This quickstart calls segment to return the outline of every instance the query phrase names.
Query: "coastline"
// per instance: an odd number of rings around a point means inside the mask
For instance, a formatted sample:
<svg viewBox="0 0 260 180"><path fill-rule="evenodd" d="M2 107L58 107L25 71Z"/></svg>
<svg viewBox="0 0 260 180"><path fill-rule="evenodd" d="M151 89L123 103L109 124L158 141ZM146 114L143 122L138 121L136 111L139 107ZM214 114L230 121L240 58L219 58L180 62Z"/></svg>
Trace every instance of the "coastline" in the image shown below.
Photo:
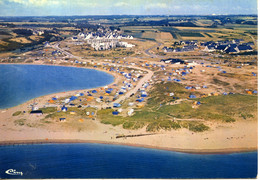
<svg viewBox="0 0 260 180"><path fill-rule="evenodd" d="M85 91L90 89L83 89L81 90L76 90L50 94L38 97L16 106L4 109L0 109L1 113L0 122L0 135L2 138L0 141L0 145L36 144L63 143L89 143L110 144L128 146L140 147L179 152L195 154L223 154L247 152L257 151L257 136L255 136L257 121L253 122L239 122L223 125L216 122L211 125L212 130L204 133L194 133L185 129L177 131L161 132L152 136L146 136L130 138L115 139L116 134L142 134L146 133L145 129L135 130L126 130L119 126L115 127L111 125L106 125L96 121L89 122L90 128L84 132L69 132L65 129L57 133L57 129L44 129L40 127L31 128L27 127L18 127L13 125L12 118L12 112L26 108L28 104L37 99L38 102L46 102L50 97L57 96L65 96L70 95L79 91ZM122 78L119 74L107 71L103 69L85 67L65 66L66 67L83 68L99 70L110 74L114 76L114 80L109 86L120 81ZM41 64L34 64L24 63L24 65L43 65ZM244 128L244 132L240 130ZM31 137L35 137L34 141ZM59 66L57 65L49 65L52 66ZM16 63L11 63L14 64L20 64Z"/></svg>
<svg viewBox="0 0 260 180"><path fill-rule="evenodd" d="M87 91L91 89L100 88L105 87L103 86L97 86L99 87L95 87L86 89L81 89L66 91L57 92L53 93L47 94L33 98L20 104L7 108L0 108L0 111L7 110L9 110L16 107L22 106L29 103L29 102L34 100L38 98L44 98L44 99L59 95L69 95L75 93L79 91ZM116 73L110 72L103 69L101 69L90 67L78 67L67 65L69 66L61 65L45 64L41 64L23 63L0 63L0 65L34 65L51 66L56 66L63 67L76 68L91 69L104 72L109 74L113 76L114 79L112 83L105 85L106 86L110 86L118 82L118 77L120 78Z"/></svg>
<svg viewBox="0 0 260 180"><path fill-rule="evenodd" d="M193 154L223 154L240 153L253 152L259 150L256 148L251 147L247 148L233 148L213 149L189 149L175 148L161 147L149 145L141 144L121 143L104 141L90 140L70 139L52 139L48 140L40 139L38 140L25 140L5 141L0 141L0 146L16 145L20 145L41 144L89 144L87 143L95 144L99 144L118 145L145 148L161 150L177 152Z"/></svg>

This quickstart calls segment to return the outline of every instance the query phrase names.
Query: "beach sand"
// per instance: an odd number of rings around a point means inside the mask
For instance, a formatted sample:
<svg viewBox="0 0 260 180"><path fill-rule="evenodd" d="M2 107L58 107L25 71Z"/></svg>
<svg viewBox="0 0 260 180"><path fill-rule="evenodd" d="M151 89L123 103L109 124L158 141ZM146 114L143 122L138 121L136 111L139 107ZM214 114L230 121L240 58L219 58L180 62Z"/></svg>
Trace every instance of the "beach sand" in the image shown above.
<svg viewBox="0 0 260 180"><path fill-rule="evenodd" d="M250 151L257 150L257 121L255 120L247 121L249 120L242 120L231 123L224 123L215 121L206 123L210 128L210 130L202 133L195 133L185 129L166 131L161 131L148 135L133 137L115 138L119 135L129 135L148 134L145 129L145 128L137 130L127 130L122 128L122 126L115 126L102 124L97 120L86 120L87 128L80 132L69 128L63 128L58 124L56 123L43 126L30 127L26 126L19 126L14 124L14 118L12 114L17 111L22 111L27 110L30 104L36 101L40 107L46 103L51 97L56 96L62 97L66 96L73 95L77 92L81 92L84 90L76 90L78 91L63 92L44 96L36 98L36 100L31 100L23 104L7 109L0 110L0 144L4 145L11 144L34 143L99 143L118 144L136 146L160 149L194 153L224 153ZM21 118L29 119L32 123L36 117L25 114ZM122 77L117 74L113 74L115 78L113 84L118 82ZM152 76L149 72L147 76ZM138 89L141 84L138 84Z"/></svg>
<svg viewBox="0 0 260 180"><path fill-rule="evenodd" d="M211 130L203 133L195 133L186 129L182 129L174 131L163 131L155 133L151 135L140 136L138 137L116 138L116 136L124 134L125 135L147 134L146 129L134 130L126 130L119 126L114 127L111 125L106 125L96 121L89 120L89 128L80 132L63 129L62 131L59 127L46 128L38 127L18 126L14 126L12 122L7 123L8 119L4 123L1 119L0 130L0 135L1 137L0 144L42 143L99 143L118 144L136 146L169 150L193 153L224 153L233 152L252 151L257 150L257 121L241 121L230 124L222 124L218 125L217 123L211 126Z"/></svg>

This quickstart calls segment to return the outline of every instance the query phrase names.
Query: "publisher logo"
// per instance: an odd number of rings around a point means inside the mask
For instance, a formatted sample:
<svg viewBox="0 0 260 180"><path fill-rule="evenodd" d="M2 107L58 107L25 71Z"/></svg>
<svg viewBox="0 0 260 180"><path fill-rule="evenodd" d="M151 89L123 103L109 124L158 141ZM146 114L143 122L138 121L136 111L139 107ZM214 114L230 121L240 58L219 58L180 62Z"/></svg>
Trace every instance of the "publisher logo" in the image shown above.
<svg viewBox="0 0 260 180"><path fill-rule="evenodd" d="M18 175L22 176L23 174L23 172L18 172L14 169L9 169L4 173L11 175Z"/></svg>

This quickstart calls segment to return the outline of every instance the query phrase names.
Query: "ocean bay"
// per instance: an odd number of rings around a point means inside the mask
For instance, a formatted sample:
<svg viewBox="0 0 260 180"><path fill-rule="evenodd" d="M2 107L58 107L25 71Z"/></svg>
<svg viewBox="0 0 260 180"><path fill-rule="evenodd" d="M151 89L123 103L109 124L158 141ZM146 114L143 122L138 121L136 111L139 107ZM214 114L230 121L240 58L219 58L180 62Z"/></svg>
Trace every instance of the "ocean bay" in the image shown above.
<svg viewBox="0 0 260 180"><path fill-rule="evenodd" d="M3 178L254 178L257 174L257 152L224 154L213 154L209 155L203 154L191 154L160 150L135 147L117 145L97 144L35 144L33 145L22 145L0 146L0 177ZM14 169L18 172L23 172L23 176L13 176L3 173L9 169Z"/></svg>
<svg viewBox="0 0 260 180"><path fill-rule="evenodd" d="M0 109L9 108L23 103L31 99L45 95L66 91L94 88L107 85L113 82L114 79L113 76L105 72L92 69L79 68L71 67L53 66L47 65L0 65L0 85Z"/></svg>

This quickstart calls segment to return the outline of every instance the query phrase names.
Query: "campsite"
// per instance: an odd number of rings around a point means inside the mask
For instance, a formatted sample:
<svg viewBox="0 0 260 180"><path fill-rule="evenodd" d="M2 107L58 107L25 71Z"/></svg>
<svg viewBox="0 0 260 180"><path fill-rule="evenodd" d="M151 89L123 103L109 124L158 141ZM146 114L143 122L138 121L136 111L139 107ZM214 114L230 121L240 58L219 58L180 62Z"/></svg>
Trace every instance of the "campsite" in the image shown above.
<svg viewBox="0 0 260 180"><path fill-rule="evenodd" d="M35 98L11 108L1 109L1 129L11 136L5 136L5 140L25 140L36 131L40 132L35 138L40 139L62 138L62 133L66 133L66 139L78 139L104 141L112 143L135 143L153 145L154 140L163 147L177 147L189 149L187 144L180 144L181 138L189 136L192 140L203 139L206 143L203 148L210 149L228 147L233 149L232 142L239 141L234 148L246 148L249 142L250 147L256 147L256 138L251 139L258 130L254 128L257 121L258 76L257 65L257 29L255 16L216 16L216 20L212 20L212 16L177 17L173 16L165 17L149 17L141 16L137 18L118 16L114 20L91 17L86 17L86 23L80 24L85 18L70 17L74 23L63 22L59 18L55 18L56 24L49 22L39 22L36 29L36 23L23 22L12 20L0 23L1 43L0 64L28 64L83 68L98 70L113 75L115 81L105 86L54 93ZM248 136L244 137L245 133L237 130L248 123ZM228 128L234 134L226 133L216 140L213 138ZM180 137L177 144L172 143L170 139ZM29 135L24 135L13 133L27 131ZM194 141L193 148L200 148ZM159 142L162 137L166 138L164 142ZM245 23L238 24L238 19ZM211 140L206 141L210 136ZM219 142L213 145L215 141Z"/></svg>

